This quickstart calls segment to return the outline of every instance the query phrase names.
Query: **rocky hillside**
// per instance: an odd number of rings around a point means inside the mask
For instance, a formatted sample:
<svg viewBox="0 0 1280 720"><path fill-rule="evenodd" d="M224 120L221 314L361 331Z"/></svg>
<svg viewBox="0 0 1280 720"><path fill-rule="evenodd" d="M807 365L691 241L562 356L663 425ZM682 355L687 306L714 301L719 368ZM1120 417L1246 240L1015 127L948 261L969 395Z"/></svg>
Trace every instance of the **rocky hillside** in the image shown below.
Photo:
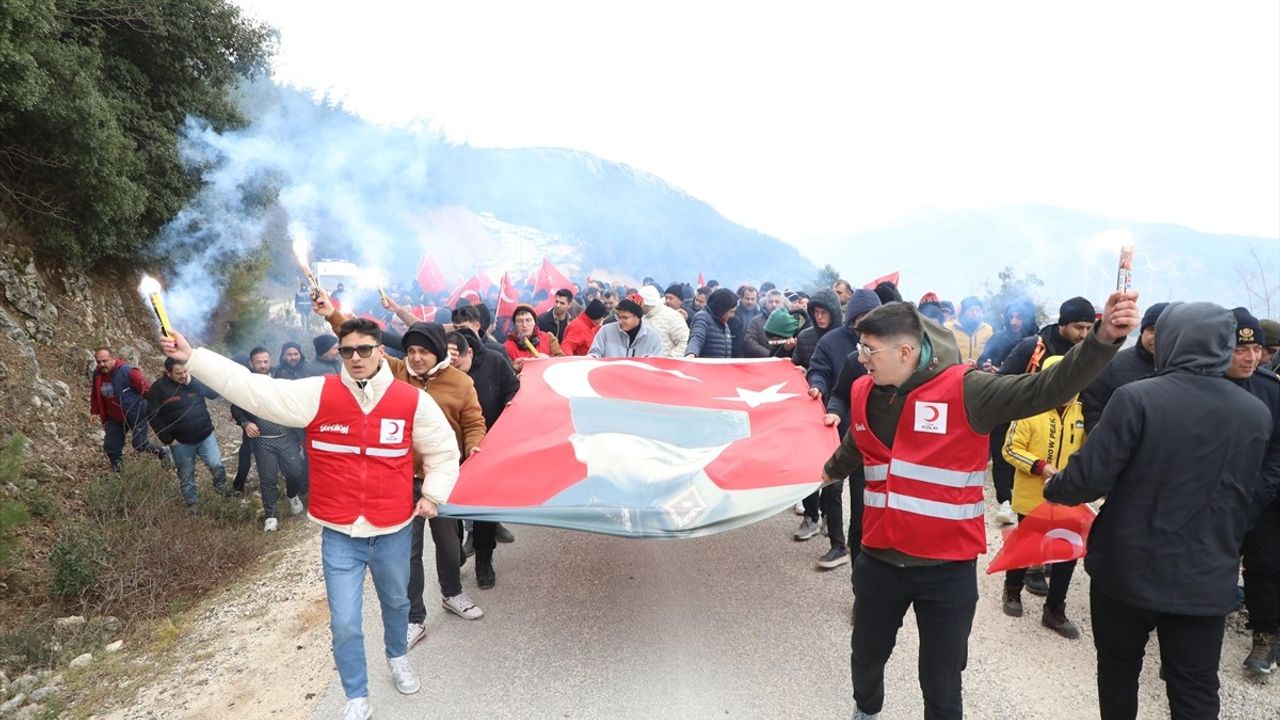
<svg viewBox="0 0 1280 720"><path fill-rule="evenodd" d="M94 345L107 343L151 377L160 373L162 360L155 342L151 316L138 294L129 291L138 281L119 270L99 269L92 275L67 269L54 260L36 260L20 231L0 215L0 417L4 418L0 440L18 432L28 438L27 484L50 482L59 501L75 501L76 487L106 472L106 461L100 450L102 433L98 421L88 413L89 377ZM5 488L11 494L25 489Z"/></svg>

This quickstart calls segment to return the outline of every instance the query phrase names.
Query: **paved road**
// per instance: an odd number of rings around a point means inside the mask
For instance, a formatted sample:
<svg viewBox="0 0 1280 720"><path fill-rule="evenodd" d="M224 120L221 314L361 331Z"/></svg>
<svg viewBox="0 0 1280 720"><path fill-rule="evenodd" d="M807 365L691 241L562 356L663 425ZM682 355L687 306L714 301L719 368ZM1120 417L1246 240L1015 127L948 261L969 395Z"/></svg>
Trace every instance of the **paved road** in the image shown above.
<svg viewBox="0 0 1280 720"><path fill-rule="evenodd" d="M425 684L421 693L399 696L382 661L380 622L371 585L366 586L366 639L370 661L371 696L377 720L503 718L848 718L852 710L848 664L851 597L848 566L824 573L814 571L812 561L826 549L825 537L798 544L789 538L798 518L788 512L755 525L707 538L674 541L632 540L513 525L517 543L498 546L496 589L476 590L471 562L464 569L464 586L487 612L481 621L466 622L428 601L428 637L409 653ZM1027 615L1015 621L999 613L999 578L981 575L981 593L966 679L966 716L977 718L1096 718L1093 648L1088 636L1087 575L1079 571L1067 607L1087 636L1072 643L1039 627L1040 599L1026 597ZM1280 688L1246 684L1237 676L1248 638L1229 630L1223 665L1224 717L1280 717ZM913 619L908 614L889 668L885 720L923 716L914 667L918 648ZM1142 718L1168 717L1153 659L1143 674ZM331 665L314 671L331 673L334 679L312 717L322 720L339 717L344 698ZM433 558L427 550L427 578L434 578ZM1159 657L1154 639L1147 657Z"/></svg>

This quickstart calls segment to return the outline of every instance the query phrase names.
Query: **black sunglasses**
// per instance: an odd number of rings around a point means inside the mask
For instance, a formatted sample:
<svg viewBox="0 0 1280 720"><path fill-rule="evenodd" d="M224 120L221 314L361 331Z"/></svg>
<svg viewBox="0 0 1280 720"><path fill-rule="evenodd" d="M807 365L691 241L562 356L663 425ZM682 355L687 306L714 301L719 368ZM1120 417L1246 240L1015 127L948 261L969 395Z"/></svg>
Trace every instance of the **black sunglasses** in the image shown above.
<svg viewBox="0 0 1280 720"><path fill-rule="evenodd" d="M372 353L378 346L368 344L356 346L339 346L338 351L342 358L347 359L352 358L354 354L358 353L361 358L366 358L370 357Z"/></svg>

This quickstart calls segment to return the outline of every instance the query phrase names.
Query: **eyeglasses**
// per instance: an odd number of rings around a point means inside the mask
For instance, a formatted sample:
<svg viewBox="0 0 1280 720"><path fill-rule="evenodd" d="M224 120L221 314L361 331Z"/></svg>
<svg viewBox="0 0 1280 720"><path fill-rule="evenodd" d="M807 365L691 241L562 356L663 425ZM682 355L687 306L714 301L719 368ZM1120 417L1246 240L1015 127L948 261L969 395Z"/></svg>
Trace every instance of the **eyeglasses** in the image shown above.
<svg viewBox="0 0 1280 720"><path fill-rule="evenodd" d="M889 349L889 347L886 347L878 349L873 349L861 343L857 343L856 348L857 352L860 357L868 358L879 352Z"/></svg>
<svg viewBox="0 0 1280 720"><path fill-rule="evenodd" d="M339 346L338 351L343 359L351 359L357 352L361 358L369 358L378 346L374 345L360 345L358 346Z"/></svg>

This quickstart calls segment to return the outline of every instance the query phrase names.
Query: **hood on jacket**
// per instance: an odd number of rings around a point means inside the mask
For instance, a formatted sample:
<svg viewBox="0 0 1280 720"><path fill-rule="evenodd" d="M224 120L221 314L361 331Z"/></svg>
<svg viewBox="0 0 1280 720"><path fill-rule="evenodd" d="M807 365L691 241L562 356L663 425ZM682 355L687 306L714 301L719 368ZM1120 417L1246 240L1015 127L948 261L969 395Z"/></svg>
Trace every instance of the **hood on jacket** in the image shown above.
<svg viewBox="0 0 1280 720"><path fill-rule="evenodd" d="M482 358L485 347L481 340L471 328L458 326L454 330L463 337L470 348L473 355L473 362L479 361Z"/></svg>
<svg viewBox="0 0 1280 720"><path fill-rule="evenodd" d="M297 342L291 341L283 343L278 361L278 366L285 366L285 353L291 348L297 350L300 356L298 367L301 367L307 361L301 345Z"/></svg>
<svg viewBox="0 0 1280 720"><path fill-rule="evenodd" d="M1011 333L1010 320L1015 311L1022 319L1022 328L1018 334L1018 338L1030 337L1040 331L1036 323L1036 312L1034 304L1026 298L1021 298L1010 302L1002 312L1001 331Z"/></svg>
<svg viewBox="0 0 1280 720"><path fill-rule="evenodd" d="M1174 371L1221 377L1230 366L1235 343L1236 321L1232 312L1213 303L1201 302L1173 302L1160 315L1156 325L1155 369L1157 374Z"/></svg>
<svg viewBox="0 0 1280 720"><path fill-rule="evenodd" d="M737 306L738 302L738 296L732 291L725 288L717 288L709 297L707 301L706 308L715 320L719 322L725 313Z"/></svg>
<svg viewBox="0 0 1280 720"><path fill-rule="evenodd" d="M856 321L864 315L882 304L879 297L875 292L863 288L859 288L853 292L846 308L844 323L848 329L853 330Z"/></svg>
<svg viewBox="0 0 1280 720"><path fill-rule="evenodd" d="M830 330L840 326L840 321L843 317L840 303L837 295L830 288L824 288L815 292L810 299L808 306L808 313L810 321L816 333L820 337ZM831 325L827 329L819 328L813 315L814 307L822 307L831 315Z"/></svg>

